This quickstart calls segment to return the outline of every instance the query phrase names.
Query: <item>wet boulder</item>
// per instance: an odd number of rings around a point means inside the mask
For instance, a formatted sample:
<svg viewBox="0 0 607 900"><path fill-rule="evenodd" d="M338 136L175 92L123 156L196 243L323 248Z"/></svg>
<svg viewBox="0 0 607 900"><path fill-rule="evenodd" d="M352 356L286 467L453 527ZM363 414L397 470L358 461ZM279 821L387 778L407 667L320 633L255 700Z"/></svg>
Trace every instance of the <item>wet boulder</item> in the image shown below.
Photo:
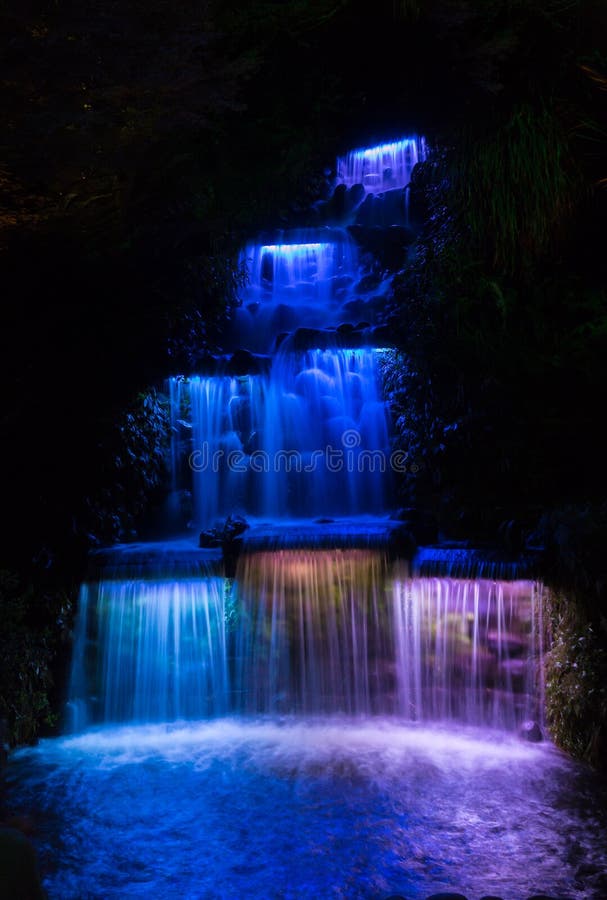
<svg viewBox="0 0 607 900"><path fill-rule="evenodd" d="M543 735L542 730L539 724L533 720L529 720L522 723L519 729L519 736L526 741L533 743L538 743L543 741Z"/></svg>

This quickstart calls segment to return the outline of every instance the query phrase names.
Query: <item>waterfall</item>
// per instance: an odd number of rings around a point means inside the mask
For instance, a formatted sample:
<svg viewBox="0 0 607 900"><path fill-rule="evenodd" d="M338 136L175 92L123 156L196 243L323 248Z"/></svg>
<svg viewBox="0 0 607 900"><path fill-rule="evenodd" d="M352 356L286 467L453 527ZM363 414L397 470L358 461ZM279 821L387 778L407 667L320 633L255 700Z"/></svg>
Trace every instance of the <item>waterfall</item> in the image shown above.
<svg viewBox="0 0 607 900"><path fill-rule="evenodd" d="M276 551L243 556L236 580L241 619L236 642L236 691L239 707L247 712L316 714L337 712L359 715L390 710L390 643L383 616L386 561L382 552L336 549L331 551Z"/></svg>
<svg viewBox="0 0 607 900"><path fill-rule="evenodd" d="M405 187L410 181L412 169L419 162L424 160L427 155L426 143L422 137L408 137L392 142L370 147L355 149L349 152L343 157L338 158L336 167L337 171L336 184L344 184L349 187L360 183L369 193L378 193Z"/></svg>
<svg viewBox="0 0 607 900"><path fill-rule="evenodd" d="M248 274L249 281L241 296L241 307L237 309L231 335L233 342L259 352L271 351L273 341L278 334L291 331L298 327L321 328L339 324L343 304L358 274L359 262L357 246L346 230L321 228L317 229L302 229L279 235L273 243L249 243L241 253L241 262Z"/></svg>
<svg viewBox="0 0 607 900"><path fill-rule="evenodd" d="M188 418L190 441L185 449L185 459L176 459L177 467L185 471L193 489L195 520L198 526L208 528L216 525L230 513L250 511L255 501L249 460L252 450L256 448L258 436L262 433L265 415L265 399L269 390L268 377L260 375L238 376L217 375L213 376L193 376L188 379L170 379L176 386L171 389L172 402L178 403L182 411Z"/></svg>
<svg viewBox="0 0 607 900"><path fill-rule="evenodd" d="M331 282L340 275L351 275L356 272L358 261L356 246L346 231L338 229L307 229L289 233L289 243L283 238L272 244L251 244L246 247L241 257L248 270L250 290L260 299L264 298L276 302L290 295L294 303L302 303L310 299L324 304L331 298Z"/></svg>
<svg viewBox="0 0 607 900"><path fill-rule="evenodd" d="M386 406L381 397L378 372L379 352L372 350L336 350L279 353L275 356L270 374L237 377L198 376L172 384L171 397L183 412L189 408L192 442L187 452L194 486L195 519L200 527L210 527L234 511L258 517L280 518L314 516L375 514L385 512L390 482L388 417Z"/></svg>
<svg viewBox="0 0 607 900"><path fill-rule="evenodd" d="M179 546L171 558L164 547L153 564L149 558L142 566L127 549L114 550L96 580L85 583L81 590L70 694L73 730L80 730L88 723L155 722L205 718L231 714L392 715L415 722L457 722L511 730L528 718L541 719L542 651L541 593L534 582L411 577L400 562L390 563L384 548L347 548L298 549L282 548L242 553L233 582L213 574L202 550L195 555Z"/></svg>
<svg viewBox="0 0 607 900"><path fill-rule="evenodd" d="M80 591L69 700L72 730L80 730L89 723L150 722L200 718L225 714L228 703L228 681L225 624L224 579L201 574L201 563L191 563L190 574L171 579L159 577L164 566L143 567L137 576L114 579L111 567L101 574L100 580L83 584ZM116 551L112 563L120 559L120 552Z"/></svg>
<svg viewBox="0 0 607 900"><path fill-rule="evenodd" d="M531 581L503 582L446 578L406 578L395 580L393 588L394 616L400 709L405 716L417 720L451 720L511 730L522 721L542 716L536 700L543 676L539 668L542 648L541 621L541 594Z"/></svg>
<svg viewBox="0 0 607 900"><path fill-rule="evenodd" d="M397 523L387 519L394 495L388 407L381 390L381 349L368 342L366 323L337 325L345 311L353 318L371 311L382 297L369 297L384 276L374 270L361 277L358 249L346 229L314 228L281 233L248 244L242 252L250 277L234 327L248 349L210 361L207 371L169 379L172 435L172 522L179 520L179 496L192 493L194 529L220 528L228 516L239 512L249 520L234 575L234 558L225 566L220 547L213 560L196 546L120 547L97 558L98 568L81 588L70 697L75 729L93 723L176 721L233 714L392 715L408 721L451 721L510 729L541 712L541 595L531 578L533 566L460 548L421 548L409 568L398 557ZM423 138L411 138L353 151L337 162L339 185L364 185L370 225L378 206L384 228L398 211L414 165L427 154ZM262 358L249 350L273 351Z"/></svg>

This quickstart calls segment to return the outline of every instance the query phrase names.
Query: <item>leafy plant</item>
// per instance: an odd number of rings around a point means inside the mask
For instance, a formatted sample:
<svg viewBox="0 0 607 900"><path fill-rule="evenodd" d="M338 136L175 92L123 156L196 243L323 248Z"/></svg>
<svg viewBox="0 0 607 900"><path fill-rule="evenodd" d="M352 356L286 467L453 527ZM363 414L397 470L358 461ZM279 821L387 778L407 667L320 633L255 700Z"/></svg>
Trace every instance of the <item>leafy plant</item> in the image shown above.
<svg viewBox="0 0 607 900"><path fill-rule="evenodd" d="M133 536L152 502L162 495L168 473L167 457L170 439L170 420L167 399L153 388L139 394L135 400L122 414L99 449L102 467L97 491L88 496L82 516L81 525L95 541L117 541Z"/></svg>
<svg viewBox="0 0 607 900"><path fill-rule="evenodd" d="M514 109L508 120L479 138L478 132L464 133L451 157L447 176L451 183L451 205L455 216L459 216L475 247L495 266L507 272L517 272L531 264L553 244L556 231L571 211L583 188L567 134L554 109L548 105L536 108L527 102Z"/></svg>
<svg viewBox="0 0 607 900"><path fill-rule="evenodd" d="M550 651L546 654L546 710L549 727L557 744L576 756L604 768L607 760L607 632L592 623L574 599L554 592L548 602L554 638Z"/></svg>

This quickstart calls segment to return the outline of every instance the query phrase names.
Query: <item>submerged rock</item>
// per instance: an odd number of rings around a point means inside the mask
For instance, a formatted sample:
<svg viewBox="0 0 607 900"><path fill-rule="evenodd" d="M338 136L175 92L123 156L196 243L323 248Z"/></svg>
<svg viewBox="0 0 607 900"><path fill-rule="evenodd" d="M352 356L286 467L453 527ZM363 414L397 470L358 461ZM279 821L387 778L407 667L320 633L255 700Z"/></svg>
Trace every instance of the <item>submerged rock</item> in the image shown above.
<svg viewBox="0 0 607 900"><path fill-rule="evenodd" d="M432 895L426 899L429 900L467 900L466 896L459 893L449 892L440 892Z"/></svg>

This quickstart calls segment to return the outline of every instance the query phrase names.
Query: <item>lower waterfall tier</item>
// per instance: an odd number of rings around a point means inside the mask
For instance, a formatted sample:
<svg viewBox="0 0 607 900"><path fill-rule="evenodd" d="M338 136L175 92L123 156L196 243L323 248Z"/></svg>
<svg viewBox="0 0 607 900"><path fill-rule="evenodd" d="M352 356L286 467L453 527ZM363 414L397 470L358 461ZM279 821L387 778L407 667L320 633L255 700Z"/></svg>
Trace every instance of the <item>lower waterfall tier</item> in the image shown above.
<svg viewBox="0 0 607 900"><path fill-rule="evenodd" d="M455 721L512 730L524 720L540 717L542 702L542 650L541 591L533 582L411 577L402 563L389 563L382 550L352 549L285 550L243 553L234 579L225 579L197 567L197 575L161 578L157 568L150 579L130 568L127 577L120 578L120 571L82 587L69 704L75 731L89 723L154 722L207 718L233 714L314 716L337 713L358 716L389 715L413 721Z"/></svg>

